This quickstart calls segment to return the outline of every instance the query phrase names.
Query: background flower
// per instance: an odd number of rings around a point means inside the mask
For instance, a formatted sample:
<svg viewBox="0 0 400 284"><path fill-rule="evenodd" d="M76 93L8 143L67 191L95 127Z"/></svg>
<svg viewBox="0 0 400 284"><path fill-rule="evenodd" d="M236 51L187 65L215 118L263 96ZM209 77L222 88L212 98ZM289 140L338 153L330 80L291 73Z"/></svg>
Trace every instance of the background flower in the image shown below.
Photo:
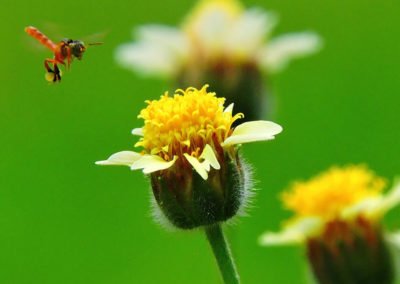
<svg viewBox="0 0 400 284"><path fill-rule="evenodd" d="M378 177L364 166L349 166L341 168L332 168L325 173L321 174L306 182L295 182L290 191L283 192L282 197L285 207L292 210L295 214L292 219L286 222L283 230L279 233L266 232L259 240L261 245L304 244L307 248L307 255L315 276L319 283L346 283L364 283L369 280L373 283L392 283L394 275L392 260L380 222L385 213L400 203L400 184L395 184L392 190L384 195L382 191L386 184L383 178Z"/></svg>
<svg viewBox="0 0 400 284"><path fill-rule="evenodd" d="M302 32L283 35L270 39L271 33L278 21L277 13L255 8L245 9L239 1L233 0L202 0L187 16L181 27L176 28L169 26L154 24L150 24L135 28L136 42L121 45L116 53L117 61L126 67L149 74L166 76L174 80L182 72L204 72L213 65L224 64L238 65L249 64L255 64L266 72L275 72L284 68L291 59L305 56L314 53L320 49L322 42L320 37L312 32Z"/></svg>
<svg viewBox="0 0 400 284"><path fill-rule="evenodd" d="M317 52L322 47L322 40L315 32L303 32L286 34L271 38L271 33L278 21L278 17L276 13L256 8L245 9L239 1L233 0L201 0L187 16L179 28L155 24L148 24L135 29L135 42L121 45L116 52L116 59L123 66L148 75L160 75L166 77L174 82L179 86L191 86L200 87L208 82L216 92L227 98L228 103L236 102L239 112L246 113L245 120L252 120L261 119L267 108L271 108L270 104L266 102L264 80L262 73L273 73L281 70L288 65L291 59L303 57Z"/></svg>

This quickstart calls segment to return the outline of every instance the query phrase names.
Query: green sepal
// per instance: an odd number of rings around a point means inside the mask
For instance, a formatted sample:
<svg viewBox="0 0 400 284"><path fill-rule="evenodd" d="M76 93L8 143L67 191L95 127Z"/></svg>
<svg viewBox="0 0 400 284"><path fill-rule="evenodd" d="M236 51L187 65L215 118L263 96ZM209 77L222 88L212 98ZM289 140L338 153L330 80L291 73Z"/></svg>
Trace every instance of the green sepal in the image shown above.
<svg viewBox="0 0 400 284"><path fill-rule="evenodd" d="M227 167L225 176L226 178L226 185L224 193L225 197L224 212L226 220L236 215L240 207L243 205L245 192L247 189L245 188L244 171L240 156L238 155L238 151L235 151L236 156L235 159L231 159L228 154L225 155L225 159Z"/></svg>
<svg viewBox="0 0 400 284"><path fill-rule="evenodd" d="M244 184L244 173L238 156L233 158L227 153L226 153L220 170L211 169L208 179L204 180L195 170L191 169L184 177L177 175L173 172L166 174L151 174L151 184L156 201L161 210L170 222L177 227L183 229L191 229L201 226L209 226L229 219L236 215L242 203L245 189Z"/></svg>
<svg viewBox="0 0 400 284"><path fill-rule="evenodd" d="M187 214L187 209L184 208L180 202L178 202L177 197L171 190L167 185L165 179L160 176L151 175L151 183L153 191L154 196L160 209L171 223L177 227L183 229L190 229L196 227L196 222L191 218L190 214Z"/></svg>

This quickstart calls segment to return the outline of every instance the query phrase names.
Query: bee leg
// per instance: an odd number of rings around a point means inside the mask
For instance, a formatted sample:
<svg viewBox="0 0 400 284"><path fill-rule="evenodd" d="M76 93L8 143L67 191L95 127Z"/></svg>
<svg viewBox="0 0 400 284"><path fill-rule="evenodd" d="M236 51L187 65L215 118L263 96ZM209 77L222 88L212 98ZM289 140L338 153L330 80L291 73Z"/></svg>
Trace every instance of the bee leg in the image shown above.
<svg viewBox="0 0 400 284"><path fill-rule="evenodd" d="M58 60L54 59L46 59L44 63L45 67L47 71L46 78L46 80L54 83L55 82L61 81L61 71L58 67L57 65L58 63L65 64L64 62L59 62ZM49 63L52 63L53 65L54 71L49 65Z"/></svg>
<svg viewBox="0 0 400 284"><path fill-rule="evenodd" d="M44 64L47 71L51 73L55 73L54 72L50 67L48 63L51 62L49 63L53 63L53 65L57 63L56 62L54 59L45 59Z"/></svg>
<svg viewBox="0 0 400 284"><path fill-rule="evenodd" d="M60 70L57 65L58 64L54 64L54 73L55 73L54 77L53 82L61 81L61 74Z"/></svg>

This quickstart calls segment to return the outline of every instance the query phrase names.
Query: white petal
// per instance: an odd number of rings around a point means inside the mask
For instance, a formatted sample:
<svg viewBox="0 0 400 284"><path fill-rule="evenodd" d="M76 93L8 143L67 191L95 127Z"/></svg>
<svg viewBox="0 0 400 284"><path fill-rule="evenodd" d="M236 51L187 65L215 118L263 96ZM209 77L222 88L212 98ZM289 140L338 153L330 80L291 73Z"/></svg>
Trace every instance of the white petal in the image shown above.
<svg viewBox="0 0 400 284"><path fill-rule="evenodd" d="M178 63L175 58L170 56L169 50L164 47L160 46L153 45L146 42L139 42L132 44L124 44L118 47L116 51L116 61L123 66L127 68L131 69L136 72L140 72L145 75L149 75L170 76L176 72L176 67Z"/></svg>
<svg viewBox="0 0 400 284"><path fill-rule="evenodd" d="M286 34L274 38L265 46L261 50L258 57L260 65L266 70L270 72L276 72L281 70L288 65L291 59L300 58L315 53L321 49L323 41L318 34L310 32L302 32L300 33Z"/></svg>
<svg viewBox="0 0 400 284"><path fill-rule="evenodd" d="M134 128L131 133L134 135L143 136L143 129L141 128Z"/></svg>
<svg viewBox="0 0 400 284"><path fill-rule="evenodd" d="M177 156L174 157L174 159L168 162L156 155L143 155L142 158L133 163L131 167L132 170L141 169L143 169L143 173L147 174L169 168L174 164L177 158Z"/></svg>
<svg viewBox="0 0 400 284"><path fill-rule="evenodd" d="M179 56L184 57L188 56L189 48L189 43L187 38L181 30L177 28L163 25L153 24L147 24L149 25L144 25L138 28L137 32L139 40L151 43L155 45L164 46L174 54Z"/></svg>
<svg viewBox="0 0 400 284"><path fill-rule="evenodd" d="M213 3L209 0L209 4L193 16L188 18L189 21L185 24L185 28L190 37L194 37L201 45L206 55L213 55L222 51L224 47L227 33L231 30L232 22L236 16L232 14L229 8L218 4L218 2Z"/></svg>
<svg viewBox="0 0 400 284"><path fill-rule="evenodd" d="M138 41L132 44L124 44L118 47L115 55L116 59L122 66L147 75L157 75L169 77L175 74L188 57L189 51L189 45L186 36L178 29L166 26L156 25L147 25L140 27L137 31L138 37Z"/></svg>
<svg viewBox="0 0 400 284"><path fill-rule="evenodd" d="M245 143L249 142L262 141L274 139L274 135L278 134L282 131L282 127L275 123L268 121L252 121L243 123L236 127L232 133L221 145L224 147L236 144Z"/></svg>
<svg viewBox="0 0 400 284"><path fill-rule="evenodd" d="M208 163L212 167L217 170L218 170L220 169L220 165L211 146L207 144L204 148L203 152L202 153L199 157L200 159L204 159L205 160L204 162Z"/></svg>
<svg viewBox="0 0 400 284"><path fill-rule="evenodd" d="M385 239L389 242L396 247L397 250L400 250L400 231L396 231L398 232L388 233L385 234Z"/></svg>
<svg viewBox="0 0 400 284"><path fill-rule="evenodd" d="M189 155L190 154L185 153L184 155L188 161L198 173L204 180L207 180L208 176L208 174L206 170L204 165L201 163L200 163L198 159Z"/></svg>
<svg viewBox="0 0 400 284"><path fill-rule="evenodd" d="M225 108L223 112L226 113L231 113L232 115L234 104L235 103L231 103L228 107Z"/></svg>
<svg viewBox="0 0 400 284"><path fill-rule="evenodd" d="M278 233L268 232L264 233L259 239L259 244L266 246L279 245L300 244L304 242L306 238L315 234L321 229L323 222L320 218L314 217L308 217L297 220L298 221L287 227L282 231Z"/></svg>
<svg viewBox="0 0 400 284"><path fill-rule="evenodd" d="M360 213L361 213L369 215L369 212L374 211L379 207L383 200L382 196L379 196L375 197L365 198L353 205L344 209L341 213L341 217L345 219L352 219L360 215Z"/></svg>
<svg viewBox="0 0 400 284"><path fill-rule="evenodd" d="M142 158L142 157L143 156L138 153L130 151L122 151L114 154L110 156L107 160L103 161L97 161L96 164L99 165L123 165L130 166L136 161Z"/></svg>
<svg viewBox="0 0 400 284"><path fill-rule="evenodd" d="M378 216L378 217L382 216L388 211L394 207L400 204L400 182L395 182L394 186L393 187L386 195L382 196L379 203L374 207L369 209L367 213L371 216Z"/></svg>
<svg viewBox="0 0 400 284"><path fill-rule="evenodd" d="M393 187L386 195L382 195L363 199L359 202L349 207L344 210L341 215L344 218L349 219L353 218L357 216L361 213L369 217L374 218L380 218L388 211L400 203L400 183L396 183Z"/></svg>
<svg viewBox="0 0 400 284"><path fill-rule="evenodd" d="M228 35L226 46L227 51L233 56L243 57L246 58L253 57L254 53L261 47L267 36L275 26L278 20L278 18L276 14L272 12L267 12L253 8L254 9L249 9L243 12L242 16L233 24L231 32Z"/></svg>
<svg viewBox="0 0 400 284"><path fill-rule="evenodd" d="M141 40L146 40L159 43L165 44L169 44L171 39L175 40L179 40L181 36L181 32L178 28L170 26L158 24L149 24L145 25L142 25L134 30L134 37L137 36Z"/></svg>

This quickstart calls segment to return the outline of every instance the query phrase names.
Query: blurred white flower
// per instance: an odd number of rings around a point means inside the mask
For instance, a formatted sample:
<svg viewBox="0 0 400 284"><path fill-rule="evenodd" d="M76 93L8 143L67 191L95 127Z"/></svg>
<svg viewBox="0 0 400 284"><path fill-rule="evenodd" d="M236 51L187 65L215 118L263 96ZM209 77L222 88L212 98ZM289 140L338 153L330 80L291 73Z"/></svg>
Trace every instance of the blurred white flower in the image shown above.
<svg viewBox="0 0 400 284"><path fill-rule="evenodd" d="M148 75L159 75L175 79L183 70L192 69L206 69L210 65L215 65L222 62L231 65L255 64L264 72L276 72L282 69L293 59L309 55L318 51L322 45L322 40L317 34L310 32L303 32L283 35L269 40L272 31L279 19L275 13L256 8L244 9L239 1L231 0L202 0L189 14L179 28L153 24L142 26L135 30L135 42L121 45L116 52L116 59L123 66Z"/></svg>

